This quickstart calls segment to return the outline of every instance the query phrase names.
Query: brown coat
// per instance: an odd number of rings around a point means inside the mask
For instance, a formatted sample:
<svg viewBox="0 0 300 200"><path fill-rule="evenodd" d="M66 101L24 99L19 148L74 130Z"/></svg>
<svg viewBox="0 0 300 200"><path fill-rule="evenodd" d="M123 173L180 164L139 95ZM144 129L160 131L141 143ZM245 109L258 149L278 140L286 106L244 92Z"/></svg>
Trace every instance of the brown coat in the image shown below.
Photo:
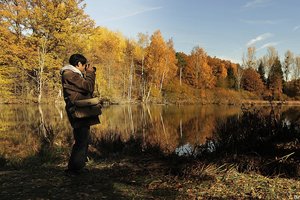
<svg viewBox="0 0 300 200"><path fill-rule="evenodd" d="M91 98L94 91L95 81L95 76L96 78L95 72L87 72L84 78L80 74L67 69L67 70L62 71L62 78L63 92L64 98L66 105L66 109L70 123L73 128L77 128L85 126L89 126L94 125L100 123L99 119L96 115L96 117L84 118L80 119L72 117L69 111L69 108L74 105L74 101L79 100Z"/></svg>

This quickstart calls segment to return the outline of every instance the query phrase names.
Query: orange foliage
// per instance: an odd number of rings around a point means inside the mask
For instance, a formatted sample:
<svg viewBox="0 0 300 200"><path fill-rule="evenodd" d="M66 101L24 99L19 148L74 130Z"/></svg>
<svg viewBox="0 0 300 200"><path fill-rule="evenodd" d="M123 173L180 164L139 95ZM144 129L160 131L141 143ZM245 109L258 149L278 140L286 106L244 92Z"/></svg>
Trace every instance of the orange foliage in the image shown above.
<svg viewBox="0 0 300 200"><path fill-rule="evenodd" d="M263 81L261 80L260 76L261 75L252 68L247 68L244 72L242 79L242 87L246 90L252 92L259 93L263 91L264 87Z"/></svg>
<svg viewBox="0 0 300 200"><path fill-rule="evenodd" d="M214 87L215 83L215 78L213 75L212 68L208 65L207 60L207 55L203 48L197 47L195 47L191 53L191 54L187 60L187 65L184 69L183 71L186 82L194 87L199 88L210 88Z"/></svg>
<svg viewBox="0 0 300 200"><path fill-rule="evenodd" d="M161 89L164 82L167 82L174 77L175 77L177 68L176 66L177 60L175 56L175 51L173 47L173 43L172 40L166 43L163 38L160 31L157 31L152 34L150 41L151 39L150 45L148 46L146 55L145 60L145 67L147 71L150 82L154 84L154 86Z"/></svg>

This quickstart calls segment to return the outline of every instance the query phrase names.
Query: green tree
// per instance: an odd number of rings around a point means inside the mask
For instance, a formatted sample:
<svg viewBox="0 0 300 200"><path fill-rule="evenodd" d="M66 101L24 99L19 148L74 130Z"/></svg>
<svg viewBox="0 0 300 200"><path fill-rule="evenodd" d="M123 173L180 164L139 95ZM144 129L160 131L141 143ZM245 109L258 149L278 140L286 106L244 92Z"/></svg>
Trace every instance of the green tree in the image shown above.
<svg viewBox="0 0 300 200"><path fill-rule="evenodd" d="M268 85L269 89L271 92L273 99L281 100L282 96L283 82L283 74L281 62L280 63L279 57L276 57L272 66L271 67L268 79Z"/></svg>
<svg viewBox="0 0 300 200"><path fill-rule="evenodd" d="M227 74L227 78L226 76L227 83L227 87L232 89L236 88L236 77L234 71L234 70L231 66L229 69L228 67Z"/></svg>
<svg viewBox="0 0 300 200"><path fill-rule="evenodd" d="M261 60L258 68L258 72L260 75L261 80L263 81L264 85L266 85L267 81L265 74L265 67L262 61Z"/></svg>
<svg viewBox="0 0 300 200"><path fill-rule="evenodd" d="M180 85L182 85L182 76L183 72L182 74L184 68L187 66L187 55L185 53L181 52L176 52L176 57L178 61L177 65L179 69L178 72L179 70Z"/></svg>

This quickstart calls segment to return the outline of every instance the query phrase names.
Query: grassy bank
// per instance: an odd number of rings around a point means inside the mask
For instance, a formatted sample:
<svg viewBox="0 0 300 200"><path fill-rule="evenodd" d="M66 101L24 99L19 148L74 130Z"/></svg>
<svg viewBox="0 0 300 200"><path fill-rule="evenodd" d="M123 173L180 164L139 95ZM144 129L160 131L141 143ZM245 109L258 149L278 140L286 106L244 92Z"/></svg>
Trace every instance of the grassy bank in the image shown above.
<svg viewBox="0 0 300 200"><path fill-rule="evenodd" d="M192 164L184 162L175 162L169 159L158 159L154 157L145 155L136 157L120 156L93 160L89 160L87 168L91 170L88 173L72 177L64 175L63 170L65 167L66 163L62 162L58 164L37 164L30 167L1 168L0 175L0 198L3 199L110 199L294 199L300 195L300 183L299 179L291 179L276 177L269 177L250 172L238 172L237 168L233 165L227 164L220 165L216 164L210 164L199 161Z"/></svg>
<svg viewBox="0 0 300 200"><path fill-rule="evenodd" d="M244 104L251 105L270 105L270 101L264 100L260 96L255 94L248 91L243 90L237 91L237 90L221 88L207 89L197 89L189 87L185 84L180 85L177 83L175 84L169 84L165 89L160 92L158 89L154 88L151 91L149 98L147 98L147 103L152 104L198 104L205 105L209 104L226 105L240 105ZM13 97L1 98L0 96L0 104L34 104L38 103L37 98L31 97L17 97L19 98ZM128 100L127 95L126 97L118 96L112 97L105 97L103 98L107 104L133 104L142 103L141 99L134 99ZM272 101L274 105L279 105L277 104L296 106L300 105L300 101L284 96L284 100L280 101L276 100ZM59 103L64 104L63 97L42 97L42 103L49 104L55 103Z"/></svg>
<svg viewBox="0 0 300 200"><path fill-rule="evenodd" d="M250 153L228 154L226 150L210 155L203 154L199 157L190 156L180 157L175 154L165 154L154 146L143 147L141 140L133 138L126 142L116 139L93 139L92 144L89 149L89 160L87 164L89 172L75 176L67 176L63 173L68 161L70 147L59 148L55 146L44 145L38 152L22 159L12 159L4 156L0 157L0 199L297 199L300 194L300 169L298 161L300 147L299 142L277 144L278 149L283 148L296 153L280 157L276 154L267 157L254 152ZM293 172L291 166L296 166Z"/></svg>

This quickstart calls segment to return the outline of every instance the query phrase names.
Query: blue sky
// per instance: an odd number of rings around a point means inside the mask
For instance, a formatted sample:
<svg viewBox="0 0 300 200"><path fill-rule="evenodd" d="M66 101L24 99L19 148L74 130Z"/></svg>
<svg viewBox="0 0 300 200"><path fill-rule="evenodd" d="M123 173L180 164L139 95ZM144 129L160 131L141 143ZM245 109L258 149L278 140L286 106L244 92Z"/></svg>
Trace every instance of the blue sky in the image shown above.
<svg viewBox="0 0 300 200"><path fill-rule="evenodd" d="M208 55L231 60L236 62L240 62L243 54L247 51L247 46L255 46L257 50L256 56L258 58L267 53L267 47L270 45L275 47L282 59L286 50L290 50L296 55L300 55L300 0L184 0L85 0L87 5L85 10L95 21L98 26L103 26L115 31L120 31L125 36L131 38L136 38L139 32L151 34L155 31L160 29L165 39L173 38L175 50L189 54L194 46L198 45L206 50Z"/></svg>

